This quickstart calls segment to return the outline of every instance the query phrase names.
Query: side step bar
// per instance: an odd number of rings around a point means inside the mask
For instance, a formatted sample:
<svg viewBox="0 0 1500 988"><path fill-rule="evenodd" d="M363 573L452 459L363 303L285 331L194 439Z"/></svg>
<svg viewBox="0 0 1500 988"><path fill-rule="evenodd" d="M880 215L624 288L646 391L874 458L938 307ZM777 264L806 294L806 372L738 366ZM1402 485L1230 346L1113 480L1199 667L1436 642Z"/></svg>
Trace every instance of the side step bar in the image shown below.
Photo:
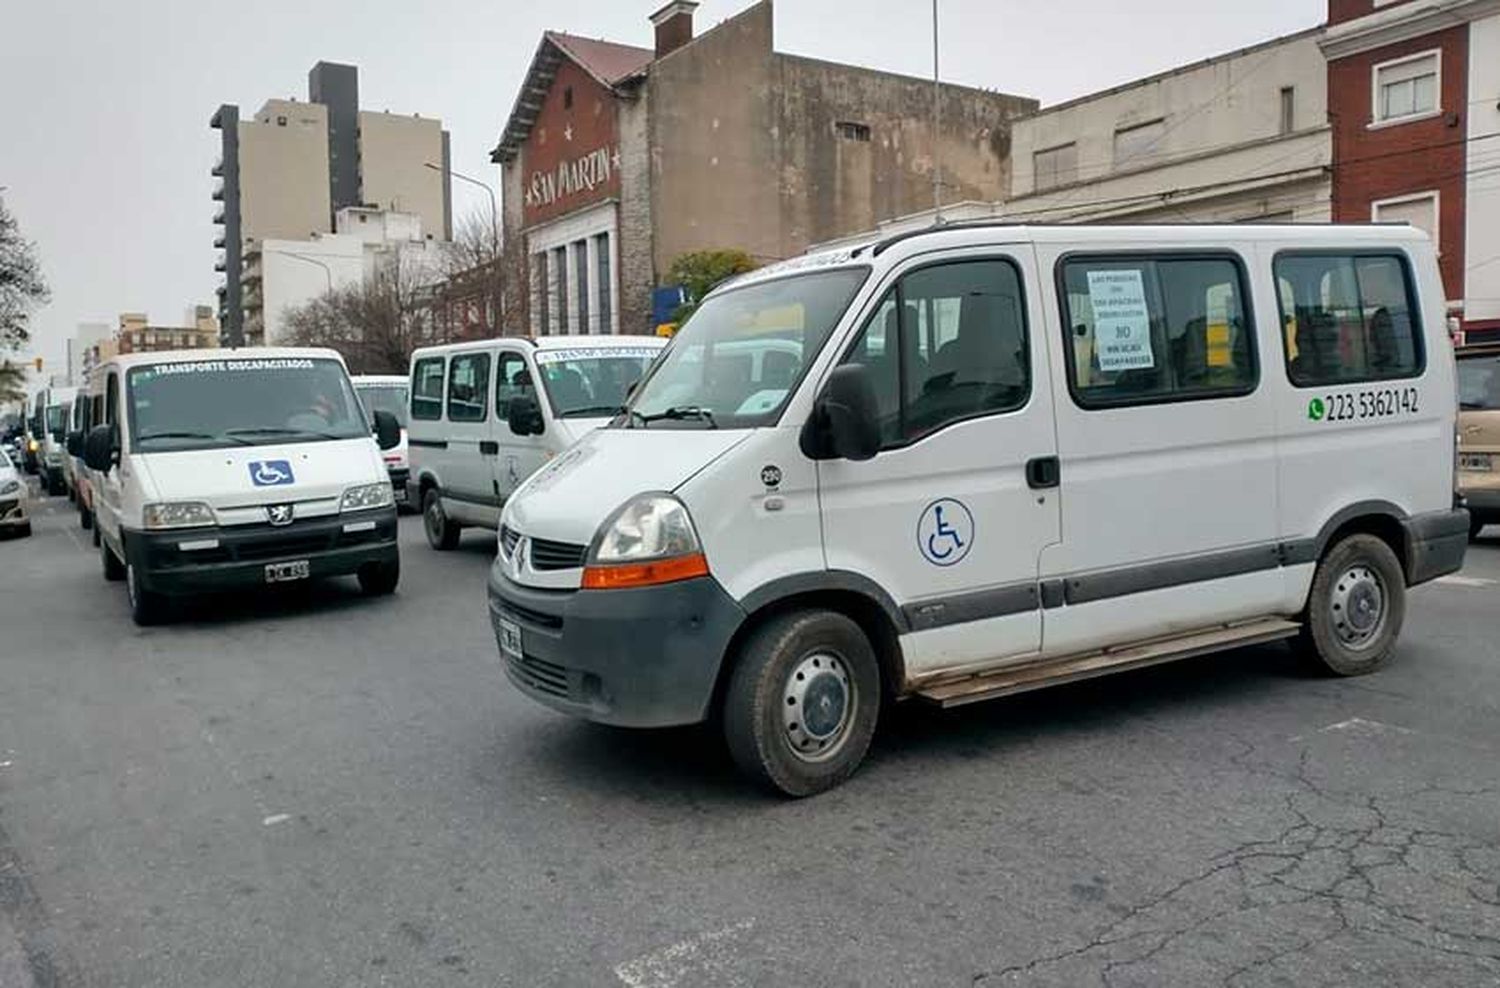
<svg viewBox="0 0 1500 988"><path fill-rule="evenodd" d="M1178 660L1226 649L1280 640L1298 634L1301 625L1278 617L1198 631L1173 637L1010 667L918 689L914 695L945 708L954 707L1040 688Z"/></svg>

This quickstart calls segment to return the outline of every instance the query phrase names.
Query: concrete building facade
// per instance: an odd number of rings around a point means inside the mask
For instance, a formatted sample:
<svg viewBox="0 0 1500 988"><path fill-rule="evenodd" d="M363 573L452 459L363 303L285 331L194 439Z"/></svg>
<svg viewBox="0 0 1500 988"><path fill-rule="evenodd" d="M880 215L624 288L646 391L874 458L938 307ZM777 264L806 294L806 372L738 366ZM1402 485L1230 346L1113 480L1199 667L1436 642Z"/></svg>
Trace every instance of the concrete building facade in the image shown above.
<svg viewBox="0 0 1500 988"><path fill-rule="evenodd" d="M178 326L151 324L146 313L121 313L114 342L114 352L121 354L211 348L219 347L219 328L213 306L199 305L189 310L187 324Z"/></svg>
<svg viewBox="0 0 1500 988"><path fill-rule="evenodd" d="M940 132L933 148L933 82L776 52L772 2L763 0L696 38L692 29L694 2L675 0L652 15L656 44L649 49L548 32L543 38L492 159L501 165L506 244L524 257L523 289L506 302L513 333L650 332L653 327L651 296L676 256L705 249L743 249L762 262L794 255L817 242L864 229L932 204L935 167L945 199L1000 199L1007 191L1011 121L1037 109L1035 100L955 86L940 87Z"/></svg>
<svg viewBox="0 0 1500 988"><path fill-rule="evenodd" d="M334 234L336 211L351 207L370 206L419 215L429 239L447 241L452 233L448 135L437 119L362 112L358 106L358 79L356 67L319 61L308 74L309 101L270 99L250 121L240 120L237 105L220 105L209 124L220 132L221 158L212 171L217 181L212 198L221 203L214 220L222 229L214 244L222 252L215 268L225 275L219 291L219 316L227 343L245 339L246 319L260 306L245 291L246 261L251 245L267 240L305 241L317 234Z"/></svg>
<svg viewBox="0 0 1500 988"><path fill-rule="evenodd" d="M1405 221L1427 231L1436 242L1451 318L1470 339L1500 339L1500 0L1330 0L1323 49L1326 56L1333 137L1333 218L1339 222Z"/></svg>

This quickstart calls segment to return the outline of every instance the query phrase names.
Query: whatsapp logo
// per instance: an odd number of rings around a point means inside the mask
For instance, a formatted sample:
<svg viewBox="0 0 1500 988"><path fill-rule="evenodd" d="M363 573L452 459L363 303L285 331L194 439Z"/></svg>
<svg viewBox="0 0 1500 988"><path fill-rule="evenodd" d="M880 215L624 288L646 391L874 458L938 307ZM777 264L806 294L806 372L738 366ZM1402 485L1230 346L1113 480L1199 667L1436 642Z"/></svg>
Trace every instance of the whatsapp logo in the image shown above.
<svg viewBox="0 0 1500 988"><path fill-rule="evenodd" d="M1316 421L1321 421L1325 416L1326 411L1324 401L1320 398L1314 398L1309 401L1307 412L1309 419Z"/></svg>

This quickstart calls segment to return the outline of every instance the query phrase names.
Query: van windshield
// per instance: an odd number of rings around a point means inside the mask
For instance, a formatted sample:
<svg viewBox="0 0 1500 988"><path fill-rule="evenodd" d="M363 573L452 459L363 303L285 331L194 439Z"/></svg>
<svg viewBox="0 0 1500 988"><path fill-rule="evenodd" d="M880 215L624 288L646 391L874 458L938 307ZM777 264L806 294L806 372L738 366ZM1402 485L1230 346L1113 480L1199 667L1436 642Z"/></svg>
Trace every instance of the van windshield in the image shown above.
<svg viewBox="0 0 1500 988"><path fill-rule="evenodd" d="M762 281L711 296L690 317L633 397L629 415L617 421L621 427L665 427L691 429L758 427L774 422L811 360L817 355L869 271L861 266Z"/></svg>
<svg viewBox="0 0 1500 988"><path fill-rule="evenodd" d="M408 387L404 384L391 384L371 385L356 385L356 391L365 410L372 430L374 426L374 412L385 411L394 416L401 427L405 428L408 424Z"/></svg>
<svg viewBox="0 0 1500 988"><path fill-rule="evenodd" d="M1494 356L1463 358L1457 361L1457 371L1460 408L1466 410L1491 410L1500 409L1500 353Z"/></svg>
<svg viewBox="0 0 1500 988"><path fill-rule="evenodd" d="M154 364L131 369L127 378L131 448L140 453L247 445L368 438L370 428L341 364L334 360L306 358L266 358Z"/></svg>
<svg viewBox="0 0 1500 988"><path fill-rule="evenodd" d="M62 438L68 410L68 406L57 405L47 407L45 413L47 434L55 439Z"/></svg>
<svg viewBox="0 0 1500 988"><path fill-rule="evenodd" d="M546 393L556 417L612 417L625 402L630 386L640 381L662 348L645 346L637 348L570 348L538 351L534 356Z"/></svg>

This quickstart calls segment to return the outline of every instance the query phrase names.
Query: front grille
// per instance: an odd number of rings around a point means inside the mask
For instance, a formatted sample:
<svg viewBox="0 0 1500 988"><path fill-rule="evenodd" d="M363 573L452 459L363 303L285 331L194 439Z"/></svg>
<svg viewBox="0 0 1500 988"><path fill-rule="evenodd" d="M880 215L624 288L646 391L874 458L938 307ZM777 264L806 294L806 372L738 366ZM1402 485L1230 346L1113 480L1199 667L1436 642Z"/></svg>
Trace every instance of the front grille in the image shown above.
<svg viewBox="0 0 1500 988"><path fill-rule="evenodd" d="M578 568L583 565L587 547L581 545L534 538L531 542L531 564L537 571L552 571Z"/></svg>
<svg viewBox="0 0 1500 988"><path fill-rule="evenodd" d="M553 630L561 629L563 625L563 618L559 615L550 614L519 605L507 600L501 605L501 612L506 616L518 621L538 627Z"/></svg>
<svg viewBox="0 0 1500 988"><path fill-rule="evenodd" d="M505 555L510 558L520 537L518 533L506 526L501 526L501 539Z"/></svg>
<svg viewBox="0 0 1500 988"><path fill-rule="evenodd" d="M282 537L270 537L238 545L236 554L241 561L250 561L280 557L317 553L331 548L330 532L303 535L294 534Z"/></svg>
<svg viewBox="0 0 1500 988"><path fill-rule="evenodd" d="M509 663L511 669L522 681L535 690L566 699L570 694L568 671L563 667L528 655L519 660L511 659Z"/></svg>

